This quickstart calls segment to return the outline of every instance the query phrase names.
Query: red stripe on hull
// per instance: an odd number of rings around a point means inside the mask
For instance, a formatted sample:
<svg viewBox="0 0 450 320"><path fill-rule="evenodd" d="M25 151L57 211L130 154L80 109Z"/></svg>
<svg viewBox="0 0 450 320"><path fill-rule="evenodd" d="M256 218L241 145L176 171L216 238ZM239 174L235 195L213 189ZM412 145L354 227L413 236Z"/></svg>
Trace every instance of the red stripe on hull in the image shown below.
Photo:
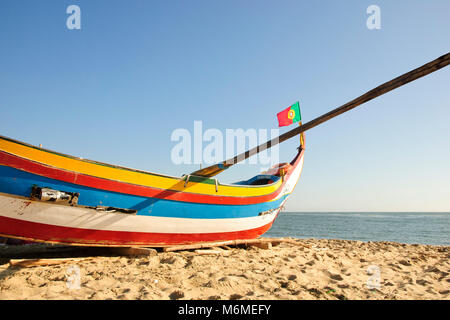
<svg viewBox="0 0 450 320"><path fill-rule="evenodd" d="M0 151L0 164L31 173L57 180L102 190L115 192L139 196L186 202L213 204L242 205L262 203L270 201L278 196L282 189L283 184L273 193L262 196L244 197L216 196L174 191L154 188L105 179L68 171L48 166Z"/></svg>
<svg viewBox="0 0 450 320"><path fill-rule="evenodd" d="M163 245L173 245L203 242L208 242L232 240L243 239L254 239L268 231L275 220L259 228L233 232L215 233L187 234L151 233L118 231L110 231L64 227L25 221L6 217L0 217L0 234L7 236L23 238L30 240L46 242L69 244L74 245L111 246L140 246Z"/></svg>

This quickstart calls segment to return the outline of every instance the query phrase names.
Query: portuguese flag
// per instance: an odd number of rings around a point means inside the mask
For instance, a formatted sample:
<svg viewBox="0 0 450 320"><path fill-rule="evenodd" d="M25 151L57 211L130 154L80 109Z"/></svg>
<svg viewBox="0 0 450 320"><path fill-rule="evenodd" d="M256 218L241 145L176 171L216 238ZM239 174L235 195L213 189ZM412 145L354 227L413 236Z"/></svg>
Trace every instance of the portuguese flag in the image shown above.
<svg viewBox="0 0 450 320"><path fill-rule="evenodd" d="M299 102L294 103L294 104L282 111L277 114L279 125L279 127L283 126L287 126L293 124L293 123L301 121L301 115L300 111Z"/></svg>

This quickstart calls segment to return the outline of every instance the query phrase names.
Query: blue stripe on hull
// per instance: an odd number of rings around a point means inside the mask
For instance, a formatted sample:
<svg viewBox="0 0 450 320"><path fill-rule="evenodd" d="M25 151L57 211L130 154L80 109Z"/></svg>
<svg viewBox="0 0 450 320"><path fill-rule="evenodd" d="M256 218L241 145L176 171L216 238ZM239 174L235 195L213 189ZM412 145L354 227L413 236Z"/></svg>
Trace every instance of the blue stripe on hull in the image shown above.
<svg viewBox="0 0 450 320"><path fill-rule="evenodd" d="M260 212L278 208L287 195L275 201L249 205L223 205L191 203L130 195L86 187L51 179L5 166L0 166L0 192L5 193L28 197L30 196L32 186L46 187L63 191L80 193L78 204L86 206L109 206L127 209L138 210L138 215L144 215L166 217L193 218L199 219L206 218L211 219L238 218L258 216Z"/></svg>

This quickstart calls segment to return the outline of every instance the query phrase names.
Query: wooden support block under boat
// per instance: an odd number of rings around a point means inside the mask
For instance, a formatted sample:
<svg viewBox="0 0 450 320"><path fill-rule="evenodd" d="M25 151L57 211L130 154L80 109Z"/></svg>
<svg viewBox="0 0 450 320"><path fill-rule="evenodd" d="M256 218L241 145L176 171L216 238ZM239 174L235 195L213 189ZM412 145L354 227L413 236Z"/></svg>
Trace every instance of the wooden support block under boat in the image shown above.
<svg viewBox="0 0 450 320"><path fill-rule="evenodd" d="M272 243L270 242L262 242L260 243L251 243L247 245L251 246L256 247L258 248L267 250L268 249L272 249Z"/></svg>
<svg viewBox="0 0 450 320"><path fill-rule="evenodd" d="M115 248L111 248L113 253L120 255L127 256L153 256L157 254L157 250L150 248L130 247L119 247Z"/></svg>
<svg viewBox="0 0 450 320"><path fill-rule="evenodd" d="M195 250L194 252L199 255L216 255L214 254L221 255L226 255L230 254L230 251L222 250L213 250L205 249L201 249L199 250Z"/></svg>
<svg viewBox="0 0 450 320"><path fill-rule="evenodd" d="M9 262L10 266L15 267L26 267L45 266L62 264L67 263L74 263L82 261L91 260L96 258L96 256L91 256L87 257L59 258L15 259L10 259ZM157 250L150 248L126 247L118 247L114 248L103 248L103 250L96 248L96 253L100 255L104 255L105 254L110 255L110 254L122 256L152 256L157 254ZM78 248L68 248L72 249L72 253L77 253L76 250ZM55 252L56 251L65 252L57 249L65 249L63 248L56 248Z"/></svg>
<svg viewBox="0 0 450 320"><path fill-rule="evenodd" d="M262 238L258 239L238 240L223 241L221 242L199 243L197 244L183 245L164 247L163 250L165 252L188 250L228 246L236 246L240 245L255 246L265 249L268 249L272 247L281 243L288 243L305 247L310 248L309 246L291 239L271 238Z"/></svg>
<svg viewBox="0 0 450 320"><path fill-rule="evenodd" d="M77 262L94 259L94 257L87 257L83 258L70 258L48 259L13 259L9 260L10 266L19 267L25 267L46 266L60 264L68 263Z"/></svg>

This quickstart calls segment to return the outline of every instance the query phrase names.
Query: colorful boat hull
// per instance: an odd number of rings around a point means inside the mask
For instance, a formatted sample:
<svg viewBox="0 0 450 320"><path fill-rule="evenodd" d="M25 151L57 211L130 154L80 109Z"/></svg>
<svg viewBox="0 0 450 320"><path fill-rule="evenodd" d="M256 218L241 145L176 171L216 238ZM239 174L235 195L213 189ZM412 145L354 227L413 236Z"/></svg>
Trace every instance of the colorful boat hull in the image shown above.
<svg viewBox="0 0 450 320"><path fill-rule="evenodd" d="M272 180L263 185L239 184L220 184L217 180L192 176L178 178L85 160L46 150L0 136L0 232L3 236L44 242L100 246L146 246L169 245L228 240L257 238L269 229L298 181L302 169L304 152L301 148L283 176L260 176ZM77 203L69 205L38 200L30 196L34 187L51 189L79 195ZM127 210L123 213L119 208Z"/></svg>

